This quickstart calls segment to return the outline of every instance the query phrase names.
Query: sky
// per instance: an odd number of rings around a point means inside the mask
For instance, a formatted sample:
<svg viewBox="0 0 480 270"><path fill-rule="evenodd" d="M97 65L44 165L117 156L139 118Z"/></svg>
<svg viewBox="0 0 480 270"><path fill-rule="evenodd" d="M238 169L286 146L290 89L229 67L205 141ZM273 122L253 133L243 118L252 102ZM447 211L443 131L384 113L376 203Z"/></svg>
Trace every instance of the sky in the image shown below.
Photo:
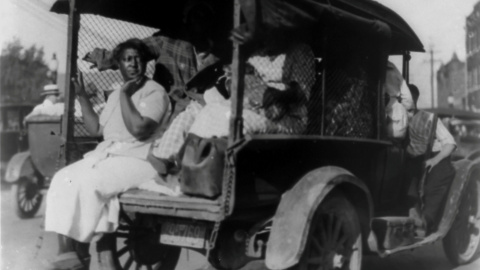
<svg viewBox="0 0 480 270"><path fill-rule="evenodd" d="M474 4L480 0L379 0L377 1L390 8L402 16L418 35L426 50L434 49L435 71L443 63L447 63L455 52L463 62L465 58L465 18L472 12ZM60 63L59 71L64 73L66 65L67 29L67 16L48 12L49 7L54 0L0 0L0 46L4 46L9 41L16 37L26 46L36 45L45 49L46 60L50 59L52 54L56 53ZM430 84L430 55L426 53L416 53L412 55L410 78L412 82L418 85L422 93L419 103L420 107L431 107Z"/></svg>
<svg viewBox="0 0 480 270"><path fill-rule="evenodd" d="M67 16L48 12L51 0L0 0L0 45L3 49L6 43L12 41L14 37L18 38L25 47L33 45L44 48L46 60L50 60L53 53L56 53L60 63L59 68L59 72L64 72L66 67L65 61L66 57L67 39Z"/></svg>
<svg viewBox="0 0 480 270"><path fill-rule="evenodd" d="M442 63L446 63L451 60L453 53L456 53L461 61L465 61L465 31L466 17L472 12L474 5L480 0L379 0L377 1L397 12L410 25L422 42L426 51L433 49L434 55L434 68L436 72ZM410 67L410 80L419 87L421 94L419 102L419 107L431 107L431 97L430 76L431 72L430 63L430 54L426 53L413 53ZM435 80L435 89L436 87L436 78Z"/></svg>

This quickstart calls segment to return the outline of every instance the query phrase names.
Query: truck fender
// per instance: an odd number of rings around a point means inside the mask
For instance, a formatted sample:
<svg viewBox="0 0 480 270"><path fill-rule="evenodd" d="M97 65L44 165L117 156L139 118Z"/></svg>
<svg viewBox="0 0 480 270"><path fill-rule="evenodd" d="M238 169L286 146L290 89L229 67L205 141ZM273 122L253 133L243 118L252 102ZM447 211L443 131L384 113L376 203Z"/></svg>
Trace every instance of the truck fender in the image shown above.
<svg viewBox="0 0 480 270"><path fill-rule="evenodd" d="M480 150L475 150L477 151L473 151L467 155L466 159L470 160L471 161L480 161Z"/></svg>
<svg viewBox="0 0 480 270"><path fill-rule="evenodd" d="M31 158L29 150L24 152L21 152L16 154L12 157L8 163L6 171L5 178L6 182L12 183L20 179L20 177L33 174L35 171Z"/></svg>
<svg viewBox="0 0 480 270"><path fill-rule="evenodd" d="M455 219L459 205L461 201L461 196L465 193L466 185L473 172L477 172L480 168L480 159L473 161L466 159L462 159L452 163L456 171L455 176L449 190L448 199L445 204L443 215L439 225L438 231L443 235L445 235L451 227Z"/></svg>
<svg viewBox="0 0 480 270"><path fill-rule="evenodd" d="M364 236L368 235L370 218L373 211L373 203L369 191L365 184L348 171L342 168L333 166L326 166L314 170L308 173L297 182L294 187L283 194L281 200L274 217L269 239L267 245L265 262L268 269L285 269L293 266L298 263L301 256L304 250L310 226L310 222L316 210L325 197L334 189L340 189L346 194L348 194L348 198L358 211L362 211L359 215L360 221L362 225L362 233Z"/></svg>

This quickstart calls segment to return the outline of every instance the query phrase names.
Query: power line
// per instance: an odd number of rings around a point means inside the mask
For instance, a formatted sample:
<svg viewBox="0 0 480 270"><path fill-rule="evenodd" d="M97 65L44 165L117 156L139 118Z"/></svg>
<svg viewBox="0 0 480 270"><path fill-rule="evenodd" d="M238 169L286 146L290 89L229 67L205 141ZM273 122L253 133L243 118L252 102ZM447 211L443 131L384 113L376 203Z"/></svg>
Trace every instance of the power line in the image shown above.
<svg viewBox="0 0 480 270"><path fill-rule="evenodd" d="M65 25L61 25L45 18L42 14L36 13L36 12L21 6L20 6L22 9L23 10L32 15L37 19L42 22L53 27L54 29L62 32L66 32L67 31L67 27L65 23ZM48 15L50 15L49 13Z"/></svg>
<svg viewBox="0 0 480 270"><path fill-rule="evenodd" d="M39 7L27 2L21 1L15 1L16 6L26 12L34 16L41 21L55 28L60 31L65 32L67 31L67 27L66 23L62 22L57 19L53 20L49 20L48 18L53 18L52 14L49 13L45 10L44 10Z"/></svg>
<svg viewBox="0 0 480 270"><path fill-rule="evenodd" d="M56 16L51 12L49 11L49 7L45 3L38 0L31 2L33 1L20 0L15 1L21 4L21 5L28 6L31 8L35 9L35 10L45 14L52 19L51 22L55 21L59 24L63 25L67 23L66 19L64 20Z"/></svg>

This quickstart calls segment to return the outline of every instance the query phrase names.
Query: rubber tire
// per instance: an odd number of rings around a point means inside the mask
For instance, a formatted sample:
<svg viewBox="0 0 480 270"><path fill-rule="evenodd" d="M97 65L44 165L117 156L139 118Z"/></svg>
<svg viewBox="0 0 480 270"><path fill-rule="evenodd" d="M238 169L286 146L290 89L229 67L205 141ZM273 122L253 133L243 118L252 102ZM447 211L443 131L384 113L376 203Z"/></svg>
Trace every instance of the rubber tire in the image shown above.
<svg viewBox="0 0 480 270"><path fill-rule="evenodd" d="M40 192L42 186L41 179L37 176L23 176L16 182L12 185L11 190L14 201L14 204L16 215L22 219L32 218L36 214L40 207L42 202L43 196ZM24 202L22 199L22 195L29 197Z"/></svg>
<svg viewBox="0 0 480 270"><path fill-rule="evenodd" d="M332 258L332 265L322 269L339 269L360 270L362 259L362 239L360 221L357 213L351 202L347 200L343 193L338 191L334 191L328 195L320 205L314 214L307 239L306 245L299 263L292 268L296 270L304 270L308 269L307 261L313 259L312 250L316 246L314 240L321 244L320 235L322 231L326 232L327 237L333 237L334 233L329 235L328 225L322 224L326 220L330 220L333 216L336 221L332 226L337 224L340 220L340 232L343 232L347 239L342 248L352 246L352 252L348 259L343 262L339 268L335 268L333 263L336 259ZM323 259L333 255L334 254L319 256ZM333 251L333 248L325 247L323 248L328 251ZM337 238L341 239L341 233ZM341 257L347 257L342 255ZM329 219L326 218L328 215Z"/></svg>
<svg viewBox="0 0 480 270"><path fill-rule="evenodd" d="M130 231L134 226L132 221L129 221L120 225L117 232L104 236L97 245L97 250L99 258L99 265L101 270L119 270L142 269L150 269L146 267L146 264L139 263L136 259L136 255L131 251L135 249L128 237L120 237L120 235L131 235ZM179 260L181 251L181 247L171 246L159 244L152 248L148 248L149 255L154 254L155 258L161 257L160 261L162 261L161 265L157 268L151 266L151 269L161 270L174 270ZM116 247L119 239L125 239L125 247L129 245L128 251L124 251L120 256L117 252L121 250ZM158 241L159 238L150 238L144 238L151 241L153 240ZM120 258L127 255L126 261L124 263ZM131 264L127 266L128 260L132 260ZM137 242L138 245L142 245L142 242ZM138 268L139 264L143 265ZM146 254L139 254L144 256ZM161 260L166 259L165 262ZM126 234L125 231L129 231Z"/></svg>
<svg viewBox="0 0 480 270"><path fill-rule="evenodd" d="M448 259L456 266L470 263L480 257L480 175L480 170L476 170L470 174L470 178L464 194L462 196L457 215L449 231L443 240L443 248ZM476 215L476 224L474 225L469 222L469 216L473 215ZM465 239L468 237L468 245L461 245L460 240Z"/></svg>

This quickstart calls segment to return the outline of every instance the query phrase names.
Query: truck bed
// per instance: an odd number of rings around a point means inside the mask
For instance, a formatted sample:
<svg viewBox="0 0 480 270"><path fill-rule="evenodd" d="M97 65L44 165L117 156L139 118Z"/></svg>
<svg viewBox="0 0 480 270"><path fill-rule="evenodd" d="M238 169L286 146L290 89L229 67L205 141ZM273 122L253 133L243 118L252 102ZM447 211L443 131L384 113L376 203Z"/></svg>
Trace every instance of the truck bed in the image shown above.
<svg viewBox="0 0 480 270"><path fill-rule="evenodd" d="M135 189L127 191L120 196L120 202L124 211L131 212L169 216L190 218L204 220L212 221L216 220L220 217L221 209L220 197L214 200L184 195L176 197L166 195L151 191Z"/></svg>

